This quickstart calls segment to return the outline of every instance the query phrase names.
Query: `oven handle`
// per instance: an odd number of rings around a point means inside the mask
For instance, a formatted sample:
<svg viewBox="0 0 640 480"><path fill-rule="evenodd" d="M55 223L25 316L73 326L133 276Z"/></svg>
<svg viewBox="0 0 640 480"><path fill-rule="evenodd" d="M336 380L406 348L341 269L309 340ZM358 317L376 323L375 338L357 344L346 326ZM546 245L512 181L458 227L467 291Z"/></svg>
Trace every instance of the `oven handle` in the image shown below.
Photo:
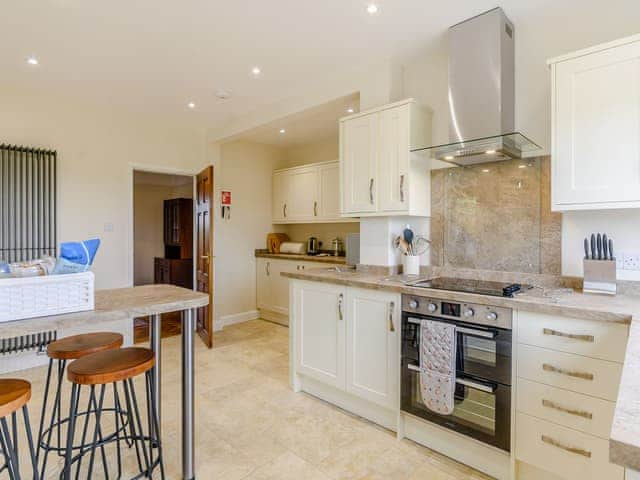
<svg viewBox="0 0 640 480"><path fill-rule="evenodd" d="M465 386L488 393L494 393L497 388L496 386L481 383L463 378L456 378L456 383ZM410 371L420 372L419 366L411 364L408 364L407 367Z"/></svg>
<svg viewBox="0 0 640 480"><path fill-rule="evenodd" d="M489 330L482 330L459 326L455 326L457 332L463 333L471 335L480 337L493 339L497 336L497 332ZM421 325L421 320L414 318L408 318L408 322L417 325Z"/></svg>

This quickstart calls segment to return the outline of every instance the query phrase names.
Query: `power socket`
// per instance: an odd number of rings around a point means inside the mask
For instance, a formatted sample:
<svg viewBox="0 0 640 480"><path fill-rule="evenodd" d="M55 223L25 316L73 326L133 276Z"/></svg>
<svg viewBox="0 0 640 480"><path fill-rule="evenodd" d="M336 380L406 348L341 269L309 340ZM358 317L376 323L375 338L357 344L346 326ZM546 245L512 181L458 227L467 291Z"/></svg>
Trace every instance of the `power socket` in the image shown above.
<svg viewBox="0 0 640 480"><path fill-rule="evenodd" d="M622 268L625 270L629 270L640 271L640 254L636 253L622 253Z"/></svg>

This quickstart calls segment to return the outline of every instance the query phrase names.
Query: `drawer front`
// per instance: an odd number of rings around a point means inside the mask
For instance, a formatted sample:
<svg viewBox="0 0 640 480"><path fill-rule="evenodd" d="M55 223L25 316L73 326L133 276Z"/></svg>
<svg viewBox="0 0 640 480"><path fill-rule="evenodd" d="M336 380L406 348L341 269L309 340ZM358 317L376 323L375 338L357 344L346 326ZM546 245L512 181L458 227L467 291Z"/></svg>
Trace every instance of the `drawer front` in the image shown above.
<svg viewBox="0 0 640 480"><path fill-rule="evenodd" d="M528 345L519 344L517 348L517 376L523 378L546 384L612 401L616 401L622 366L617 363L556 351Z"/></svg>
<svg viewBox="0 0 640 480"><path fill-rule="evenodd" d="M517 411L531 415L608 440L615 408L615 403L527 380L520 377L517 381Z"/></svg>
<svg viewBox="0 0 640 480"><path fill-rule="evenodd" d="M623 324L576 319L528 312L518 312L518 342L571 353L623 363L628 335L628 326Z"/></svg>
<svg viewBox="0 0 640 480"><path fill-rule="evenodd" d="M624 469L619 466L609 463L609 445L608 441L539 419L519 412L516 417L516 459L554 473L566 479L587 480L624 480Z"/></svg>

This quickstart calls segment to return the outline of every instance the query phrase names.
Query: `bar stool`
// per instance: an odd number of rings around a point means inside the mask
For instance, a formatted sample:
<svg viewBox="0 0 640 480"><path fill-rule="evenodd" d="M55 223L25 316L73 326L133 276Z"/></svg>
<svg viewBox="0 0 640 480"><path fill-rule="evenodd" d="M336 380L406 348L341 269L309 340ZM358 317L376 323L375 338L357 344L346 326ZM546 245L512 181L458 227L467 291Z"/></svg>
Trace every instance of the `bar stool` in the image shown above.
<svg viewBox="0 0 640 480"><path fill-rule="evenodd" d="M145 477L151 478L154 470L159 466L162 480L165 478L157 410L154 400L154 389L152 371L155 364L154 353L149 349L137 347L130 347L90 354L72 362L67 369L67 377L72 383L71 403L64 469L61 476L66 480L70 478L73 465L76 464L76 478L79 474L84 456L90 454L88 469L86 478L92 478L96 449L103 449L109 443L116 443L118 474L117 478L121 477L122 460L120 446L122 439L134 442L139 472L133 479ZM116 413L116 430L113 434L105 436L101 425L106 385L111 384L115 386L119 381L123 386L126 410L119 410L126 415L129 428L122 436L118 421L120 416ZM95 427L91 443L85 445L87 429L83 429L81 444L78 453L74 454L74 441L76 424L79 416L78 405L82 386L88 386L90 403L95 419ZM134 387L133 378L145 374L145 387L147 414L147 434L143 429L137 397ZM107 463L103 461L105 479L109 478Z"/></svg>
<svg viewBox="0 0 640 480"><path fill-rule="evenodd" d="M36 462L40 466L41 478L44 478L49 452L55 452L63 458L66 448L66 443L61 432L62 426L69 421L67 417L63 418L61 405L62 401L62 384L66 367L68 361L75 360L92 353L120 348L123 343L123 336L117 333L107 332L97 332L66 337L49 344L47 348L47 354L49 358L49 362L37 440ZM54 368L58 374L54 385L55 393L53 404L53 409L49 412L47 408ZM114 389L114 404L118 404L118 392ZM46 417L50 413L47 429L45 429ZM57 434L53 444L52 435L55 429ZM43 453L42 462L40 465L40 457ZM89 407L84 414L88 416Z"/></svg>
<svg viewBox="0 0 640 480"><path fill-rule="evenodd" d="M21 476L20 471L18 445L18 423L17 412L22 409L24 424L33 472L33 478L38 480L38 474L27 404L31 397L31 384L25 380L15 379L0 379L0 449L3 455L5 463L0 469L0 473L7 469L10 480L20 480ZM7 418L11 415L12 425L10 430Z"/></svg>

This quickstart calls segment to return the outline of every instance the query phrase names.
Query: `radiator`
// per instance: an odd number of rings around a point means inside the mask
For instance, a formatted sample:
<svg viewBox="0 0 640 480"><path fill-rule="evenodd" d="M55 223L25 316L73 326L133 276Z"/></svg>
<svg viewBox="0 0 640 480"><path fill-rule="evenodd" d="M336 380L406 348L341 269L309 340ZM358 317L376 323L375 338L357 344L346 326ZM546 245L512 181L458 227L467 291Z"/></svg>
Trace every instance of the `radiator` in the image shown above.
<svg viewBox="0 0 640 480"><path fill-rule="evenodd" d="M42 365L47 362L46 350L47 346L58 338L58 332L51 330L21 336L6 338L0 338L0 374L6 373Z"/></svg>
<svg viewBox="0 0 640 480"><path fill-rule="evenodd" d="M10 262L28 260L47 255L56 256L56 227L57 155L55 151L14 146L0 144L0 259Z"/></svg>

